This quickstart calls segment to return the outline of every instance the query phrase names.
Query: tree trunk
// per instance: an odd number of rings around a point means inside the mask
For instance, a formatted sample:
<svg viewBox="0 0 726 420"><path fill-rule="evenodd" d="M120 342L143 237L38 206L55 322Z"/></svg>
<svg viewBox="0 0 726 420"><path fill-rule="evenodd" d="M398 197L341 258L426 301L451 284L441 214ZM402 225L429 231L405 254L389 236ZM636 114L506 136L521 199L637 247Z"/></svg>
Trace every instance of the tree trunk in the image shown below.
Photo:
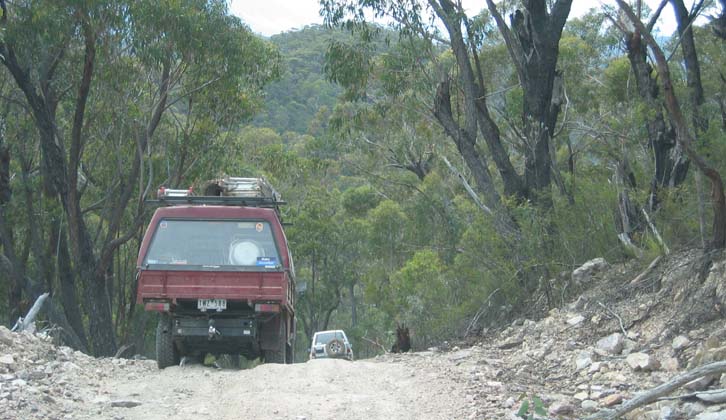
<svg viewBox="0 0 726 420"><path fill-rule="evenodd" d="M71 261L68 246L67 236L64 228L60 233L59 243L57 256L58 266L59 291L64 311L70 325L77 335L84 347L88 349L88 341L85 334L85 329L83 325L82 316L81 312L78 310L79 306L77 290L71 265Z"/></svg>
<svg viewBox="0 0 726 420"><path fill-rule="evenodd" d="M525 139L525 168L524 179L526 188L530 193L529 198L547 208L552 206L550 191L553 171L557 170L550 156L550 143L554 134L560 108L558 98L553 98L555 80L558 76L557 65L561 33L570 11L572 0L557 0L548 12L545 0L525 0L523 10L518 10L510 16L511 30L506 24L492 0L487 0L487 5L495 20L516 68L523 91L524 99L522 114L523 132Z"/></svg>
<svg viewBox="0 0 726 420"><path fill-rule="evenodd" d="M354 329L358 325L357 307L357 299L355 293L355 287L356 283L349 283L349 290L351 302L351 325Z"/></svg>
<svg viewBox="0 0 726 420"><path fill-rule="evenodd" d="M692 26L693 20L684 4L683 0L670 0L675 12L680 40L681 49L683 56L686 72L686 76L694 127L697 138L708 130L708 120L705 115L700 113L699 109L705 101L701 79L700 68Z"/></svg>
<svg viewBox="0 0 726 420"><path fill-rule="evenodd" d="M17 271L19 265L14 243L12 230L7 223L7 207L10 203L12 195L12 191L9 183L10 177L10 154L9 147L5 144L2 130L0 130L0 245L2 245L3 254L6 267L4 271L7 275L10 281L7 293L7 297L9 318L8 321L13 322L18 317L22 315L21 310L22 291L25 285L22 272Z"/></svg>
<svg viewBox="0 0 726 420"><path fill-rule="evenodd" d="M54 130L61 125L56 123L55 112L58 103L54 90L54 71L64 54L54 54L47 69L42 69L37 85L31 78L31 65L19 62L15 47L0 40L0 61L8 70L24 95L31 110L39 134L44 180L49 182L53 193L59 197L68 225L68 234L74 266L83 289L83 307L88 318L89 336L95 355L114 355L116 350L116 342L107 287L107 273L113 262L112 256L117 247L132 237L142 222L140 204L134 226L126 236L118 236L124 213L135 189L141 166L140 158L134 161L129 172L122 177L121 190L113 196L114 200L107 217L108 225L97 255L93 239L84 219L84 215L80 205L82 192L78 188L79 171L85 143L83 131L85 124L85 113L93 78L98 35L90 25L90 20L83 10L79 10L77 23L82 33L85 49L82 71L78 87L69 139L69 150ZM162 65L158 98L147 125L139 137L137 146L140 151L146 150L166 108L170 84L170 65L167 59ZM60 44L54 46L62 51L68 46Z"/></svg>
<svg viewBox="0 0 726 420"><path fill-rule="evenodd" d="M485 157L481 155L476 147L476 133L463 129L456 123L451 108L450 83L447 79L439 84L434 104L434 115L457 146L460 154L466 163L475 179L477 188L484 198L487 208L491 209L495 220L494 226L499 234L505 238L514 238L518 237L519 228L504 205L495 187L487 166Z"/></svg>
<svg viewBox="0 0 726 420"><path fill-rule="evenodd" d="M648 109L646 120L646 127L648 134L648 146L653 149L654 161L654 173L651 183L647 207L649 212L655 212L659 207L659 189L664 188L671 188L679 185L685 180L689 167L689 163L684 154L681 147L677 144L674 131L666 126L661 99L659 97L659 89L657 83L652 74L653 69L647 61L647 51L638 32L626 34L626 43L629 61L634 72L639 95L646 105Z"/></svg>
<svg viewBox="0 0 726 420"><path fill-rule="evenodd" d="M689 14L682 0L670 0L675 12L683 57L685 64L687 83L690 100L692 121L696 137L703 139L703 135L708 131L708 119L701 111L701 107L705 101L701 79L699 62L692 27L693 19ZM701 235L701 240L705 248L705 203L706 199L703 193L701 173L696 172L696 178L699 224Z"/></svg>
<svg viewBox="0 0 726 420"><path fill-rule="evenodd" d="M633 241L633 235L644 231L645 222L642 219L640 208L630 197L630 191L636 187L634 174L630 167L627 155L624 153L617 165L614 182L618 189L618 204L615 219L618 237L624 246L639 255L643 252Z"/></svg>
<svg viewBox="0 0 726 420"><path fill-rule="evenodd" d="M667 62L664 53L655 41L650 33L636 16L630 7L622 0L616 0L621 10L625 12L629 19L643 36L652 51L656 61L658 74L663 90L667 110L675 127L677 140L689 157L711 182L712 186L712 202L714 216L711 246L715 249L723 249L726 245L726 199L724 195L724 187L721 174L705 161L693 148L693 137L689 129L675 94Z"/></svg>

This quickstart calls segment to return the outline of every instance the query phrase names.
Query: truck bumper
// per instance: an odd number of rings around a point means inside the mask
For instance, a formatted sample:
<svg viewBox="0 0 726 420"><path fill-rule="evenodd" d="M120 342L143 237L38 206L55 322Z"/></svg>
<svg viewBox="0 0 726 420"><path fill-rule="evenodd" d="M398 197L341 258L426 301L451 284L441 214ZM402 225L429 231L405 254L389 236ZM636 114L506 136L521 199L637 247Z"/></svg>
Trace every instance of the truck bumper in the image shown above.
<svg viewBox="0 0 726 420"><path fill-rule="evenodd" d="M258 334L257 321L253 318L217 318L195 317L174 317L172 332L173 339L177 344L178 348L183 349L185 353L206 352L217 354L225 353L232 354L247 354L254 355L258 350Z"/></svg>
<svg viewBox="0 0 726 420"><path fill-rule="evenodd" d="M209 341L221 341L229 339L254 341L257 336L257 321L253 318L227 318L217 317L213 318L201 317L174 317L172 336L181 338L186 337L202 338Z"/></svg>

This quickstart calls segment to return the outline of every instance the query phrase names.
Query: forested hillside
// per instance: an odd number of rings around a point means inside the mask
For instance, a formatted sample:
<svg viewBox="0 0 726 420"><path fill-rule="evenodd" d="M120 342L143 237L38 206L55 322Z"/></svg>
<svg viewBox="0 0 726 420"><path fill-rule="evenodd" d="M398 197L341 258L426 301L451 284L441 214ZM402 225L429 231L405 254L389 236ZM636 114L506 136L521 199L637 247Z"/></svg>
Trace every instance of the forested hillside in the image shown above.
<svg viewBox="0 0 726 420"><path fill-rule="evenodd" d="M722 3L669 0L658 10L600 7L579 18L568 16L572 0L491 3L477 15L467 15L450 0L427 1L423 8L396 1L366 1L367 10L358 10L358 1L322 0L330 28L315 26L262 39L229 13L225 1L64 1L8 2L0 26L0 293L0 320L10 326L43 291L51 292L44 317L66 343L97 355L113 354L121 345L135 345L135 353L145 353L157 319L135 303L135 267L140 238L153 209L143 203L161 186L187 188L224 174L268 177L289 204L283 209L299 282L308 284L297 305L299 351L306 348L313 331L335 327L346 328L362 358L390 348L397 323L409 326L417 348L479 330L515 316L538 317L572 297L569 272L591 258L648 263L656 256L684 247L723 248L726 237L726 212L721 177L726 169L726 39ZM654 24L673 9L679 18L676 33L650 35ZM392 26L385 29L362 19L374 15L387 17Z"/></svg>
<svg viewBox="0 0 726 420"><path fill-rule="evenodd" d="M301 134L307 134L318 112L328 112L334 107L336 100L342 89L326 79L323 70L325 51L329 42L334 39L347 36L346 32L338 30L331 30L318 26L309 26L299 31L287 32L272 36L270 40L278 49L282 57L283 67L281 78L267 86L264 110L257 115L253 122L255 126L272 128L279 133L291 131ZM318 130L317 135L322 134Z"/></svg>

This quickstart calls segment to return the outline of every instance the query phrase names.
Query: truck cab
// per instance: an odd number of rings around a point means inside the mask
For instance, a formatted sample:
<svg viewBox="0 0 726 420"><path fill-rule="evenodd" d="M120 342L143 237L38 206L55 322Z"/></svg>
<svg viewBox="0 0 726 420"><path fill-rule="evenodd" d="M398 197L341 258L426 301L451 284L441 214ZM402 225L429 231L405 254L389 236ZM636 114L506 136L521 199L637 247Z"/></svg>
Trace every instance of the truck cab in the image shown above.
<svg viewBox="0 0 726 420"><path fill-rule="evenodd" d="M241 355L249 359L260 357L267 363L292 363L295 328L294 316L295 280L293 263L280 218L279 205L284 203L262 178L226 178L217 182L217 195L194 196L190 191L160 189L156 204L160 205L152 217L141 244L137 264L137 300L146 310L160 312L156 333L156 355L159 368L177 364L182 356L197 356L205 353Z"/></svg>

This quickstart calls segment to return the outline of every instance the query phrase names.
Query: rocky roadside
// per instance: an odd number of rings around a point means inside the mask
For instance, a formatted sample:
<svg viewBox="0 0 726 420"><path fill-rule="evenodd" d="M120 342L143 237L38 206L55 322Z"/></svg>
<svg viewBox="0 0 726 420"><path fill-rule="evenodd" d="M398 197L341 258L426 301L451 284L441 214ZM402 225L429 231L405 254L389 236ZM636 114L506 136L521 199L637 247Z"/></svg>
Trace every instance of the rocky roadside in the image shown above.
<svg viewBox="0 0 726 420"><path fill-rule="evenodd" d="M136 378L156 369L155 361L147 361L109 358L97 359L67 347L52 345L50 337L27 333L14 333L0 325L0 419L5 420L51 420L74 419L78 413L88 411L99 397L96 391L104 379L113 376ZM116 401L104 400L97 403L119 406L129 406L133 401Z"/></svg>
<svg viewBox="0 0 726 420"><path fill-rule="evenodd" d="M521 419L520 413L532 414L534 418L583 419L607 408L614 408L639 394L667 381L690 366L726 359L726 330L720 330L706 338L703 331L695 331L689 336L678 336L666 347L651 352L638 347L638 341L616 333L593 343L579 341L577 332L586 325L570 325L576 315L566 312L555 311L540 323L525 321L506 330L492 343L481 342L463 349L456 347L444 352L435 347L426 352L379 356L380 361L407 364L412 371L429 371L432 367L442 375L454 378L465 385L469 419ZM663 400L626 414L623 418L661 420L692 419L703 420L726 419L726 374L692 382L675 394L687 397ZM534 407L541 403L538 415ZM529 405L529 409L521 411L524 405Z"/></svg>
<svg viewBox="0 0 726 420"><path fill-rule="evenodd" d="M697 251L687 251L659 264L652 264L644 271L609 266L603 259L592 260L568 274L572 286L584 290L575 301L561 308L551 310L540 320L518 319L502 331L486 333L470 346L453 347L450 351L432 347L429 351L405 355L380 356L387 361L410 364L413 370L431 365L466 384L471 419L505 419L536 418L581 419L601 415L602 410L616 409L629 400L688 371L707 364L726 360L726 326L724 315L726 307L726 260L721 256L704 265ZM662 396L658 401L625 414L626 419L673 420L677 419L726 420L726 374L705 376Z"/></svg>

